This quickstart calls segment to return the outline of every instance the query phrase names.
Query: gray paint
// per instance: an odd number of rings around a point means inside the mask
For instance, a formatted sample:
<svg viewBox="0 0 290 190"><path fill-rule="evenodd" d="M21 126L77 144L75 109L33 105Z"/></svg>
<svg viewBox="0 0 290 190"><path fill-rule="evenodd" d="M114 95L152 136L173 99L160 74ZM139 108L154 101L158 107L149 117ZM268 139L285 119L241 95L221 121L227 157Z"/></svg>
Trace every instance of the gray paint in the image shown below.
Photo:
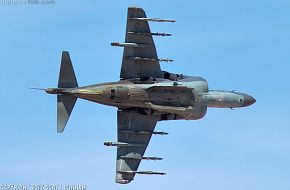
<svg viewBox="0 0 290 190"><path fill-rule="evenodd" d="M76 79L68 52L63 52L58 87L45 89L48 94L57 94L58 127L57 125L58 132L63 132L75 103L78 98L118 108L117 116L118 124L118 137L117 142L105 142L104 145L117 147L116 177L116 183L126 184L132 181L136 174L149 174L162 175L166 174L162 172L146 171L138 171L139 165L142 159L153 160L161 160L161 158L144 156L148 144L153 134L165 135L165 132L155 132L154 129L157 122L165 120L196 120L204 117L208 107L227 108L245 107L255 103L255 99L251 96L243 93L224 91L209 91L207 81L200 77L187 76L182 74L176 74L165 71L161 71L159 63L160 60L157 55L152 35L157 35L170 36L162 33L151 33L148 23L148 21L155 21L162 22L171 21L161 19L157 20L147 19L144 10L138 7L129 7L128 11L126 35L125 43L112 43L112 45L124 47L124 51L120 76L121 80L116 82L112 82L79 87Z"/></svg>

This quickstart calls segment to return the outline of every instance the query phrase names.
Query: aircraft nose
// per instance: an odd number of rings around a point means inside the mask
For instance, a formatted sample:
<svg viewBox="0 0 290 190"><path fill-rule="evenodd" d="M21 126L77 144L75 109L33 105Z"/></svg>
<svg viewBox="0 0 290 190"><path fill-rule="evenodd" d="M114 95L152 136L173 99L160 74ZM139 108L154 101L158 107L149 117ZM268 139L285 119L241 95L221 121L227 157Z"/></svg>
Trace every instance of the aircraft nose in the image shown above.
<svg viewBox="0 0 290 190"><path fill-rule="evenodd" d="M249 106L255 103L256 101L256 99L249 95L244 95L244 106Z"/></svg>

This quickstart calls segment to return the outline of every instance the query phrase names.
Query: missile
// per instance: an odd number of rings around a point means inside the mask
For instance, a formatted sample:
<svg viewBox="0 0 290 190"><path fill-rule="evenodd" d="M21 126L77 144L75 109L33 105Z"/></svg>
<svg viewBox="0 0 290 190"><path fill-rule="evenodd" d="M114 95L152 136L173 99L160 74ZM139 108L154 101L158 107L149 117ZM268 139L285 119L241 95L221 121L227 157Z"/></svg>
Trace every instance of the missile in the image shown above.
<svg viewBox="0 0 290 190"><path fill-rule="evenodd" d="M123 47L138 48L143 48L149 46L147 44L143 44L131 43L125 43L113 42L112 41L111 46Z"/></svg>
<svg viewBox="0 0 290 190"><path fill-rule="evenodd" d="M148 171L117 171L118 173L125 174L138 174L153 175L163 175L167 174L162 172Z"/></svg>
<svg viewBox="0 0 290 190"><path fill-rule="evenodd" d="M162 36L163 37L168 36L172 36L172 34L168 33L161 33L158 32L154 33L150 33L154 36Z"/></svg>
<svg viewBox="0 0 290 190"><path fill-rule="evenodd" d="M176 22L176 20L167 19L155 18L129 18L130 20L145 21L160 22Z"/></svg>
<svg viewBox="0 0 290 190"><path fill-rule="evenodd" d="M159 160L163 160L163 158L155 157L142 157L139 155L128 155L126 156L120 156L120 158L125 159L141 160L152 160L156 161Z"/></svg>
<svg viewBox="0 0 290 190"><path fill-rule="evenodd" d="M138 57L127 57L130 59L137 61L144 61L159 62L172 62L175 60L169 59L163 59L165 58L158 59L152 58Z"/></svg>
<svg viewBox="0 0 290 190"><path fill-rule="evenodd" d="M142 131L128 130L121 130L120 133L131 134L147 134L162 135L168 135L168 133L161 131L162 132L156 131Z"/></svg>
<svg viewBox="0 0 290 190"><path fill-rule="evenodd" d="M146 144L132 143L115 142L114 142L104 142L105 147L106 146L110 146L125 147L138 147L136 148L140 147L141 148L146 147Z"/></svg>
<svg viewBox="0 0 290 190"><path fill-rule="evenodd" d="M161 33L157 32L153 33L139 32L127 32L127 34L143 35L151 36L149 35L156 36L162 36L163 37L168 36L172 36L172 34L166 33Z"/></svg>
<svg viewBox="0 0 290 190"><path fill-rule="evenodd" d="M155 132L152 132L152 134L157 135L168 135L169 133L161 131L162 132L157 131L153 131Z"/></svg>
<svg viewBox="0 0 290 190"><path fill-rule="evenodd" d="M159 160L163 160L163 158L155 157L144 157L141 159L148 160L152 160L156 161Z"/></svg>
<svg viewBox="0 0 290 190"><path fill-rule="evenodd" d="M159 59L160 62L173 62L175 60L169 59Z"/></svg>

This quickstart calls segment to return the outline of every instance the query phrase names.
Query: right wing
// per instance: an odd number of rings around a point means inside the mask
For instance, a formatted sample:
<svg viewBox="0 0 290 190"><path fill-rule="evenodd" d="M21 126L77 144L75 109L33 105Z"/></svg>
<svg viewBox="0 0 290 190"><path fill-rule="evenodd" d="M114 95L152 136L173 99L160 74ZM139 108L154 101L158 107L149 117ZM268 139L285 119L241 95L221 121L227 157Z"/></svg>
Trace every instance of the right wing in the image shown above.
<svg viewBox="0 0 290 190"><path fill-rule="evenodd" d="M143 9L138 7L128 7L127 23L126 32L125 44L128 43L132 45L130 46L124 46L123 58L122 63L120 78L125 79L137 78L146 77L151 77L162 78L162 72L160 68L159 62L155 46L150 29L148 22L148 20L143 20L140 18L146 18L146 15ZM132 46L133 43L138 46L137 47Z"/></svg>

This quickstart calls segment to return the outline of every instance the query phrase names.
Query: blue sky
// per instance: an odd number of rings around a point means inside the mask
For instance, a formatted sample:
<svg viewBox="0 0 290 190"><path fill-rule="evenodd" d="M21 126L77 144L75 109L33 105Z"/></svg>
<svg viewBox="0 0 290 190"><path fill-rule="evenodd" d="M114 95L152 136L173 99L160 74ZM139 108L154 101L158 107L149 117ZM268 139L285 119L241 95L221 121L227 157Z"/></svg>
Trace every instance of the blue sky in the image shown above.
<svg viewBox="0 0 290 190"><path fill-rule="evenodd" d="M223 189L288 190L290 186L290 121L289 117L290 95L289 83L290 79L290 2L286 0L225 0L185 1L146 0L100 1L86 0L80 1L56 0L56 5L0 5L0 79L1 83L0 98L1 129L0 148L0 184L86 184L88 189L199 189L210 190ZM173 58L175 62L161 65L164 70L191 75L201 76L207 79L211 89L236 90L253 95L257 100L256 104L247 108L233 110L227 109L209 109L205 118L198 121L174 121L158 123L157 129L167 131L171 135L164 137L154 136L147 150L147 155L165 157L161 162L143 162L139 170L151 170L168 172L166 176L137 176L130 185L118 185L114 183L116 149L103 146L103 141L116 140L116 109L80 100L77 103L64 134L56 134L56 97L27 89L31 87L55 87L57 83L61 51L66 50L70 51L79 84L83 85L118 80L123 49L110 47L112 41L124 41L127 6L138 5L145 9L148 17L156 17L176 19L178 23L149 23L153 31L174 33L172 38L155 38L158 55L165 58Z"/></svg>

